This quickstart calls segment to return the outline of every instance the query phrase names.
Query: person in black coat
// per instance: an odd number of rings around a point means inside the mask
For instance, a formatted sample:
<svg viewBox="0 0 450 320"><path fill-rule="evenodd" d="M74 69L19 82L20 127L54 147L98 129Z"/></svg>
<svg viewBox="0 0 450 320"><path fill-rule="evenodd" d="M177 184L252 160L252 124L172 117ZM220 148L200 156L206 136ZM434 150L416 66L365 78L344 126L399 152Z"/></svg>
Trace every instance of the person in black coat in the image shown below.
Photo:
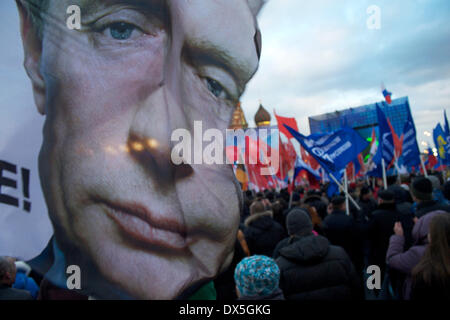
<svg viewBox="0 0 450 320"><path fill-rule="evenodd" d="M33 300L32 296L28 291L16 289L11 287L15 281L17 269L14 263L14 259L10 257L0 256L0 300Z"/></svg>
<svg viewBox="0 0 450 320"><path fill-rule="evenodd" d="M283 227L272 218L272 211L266 211L263 202L257 201L250 206L250 215L244 222L245 227L244 232L245 237L249 250L252 255L259 255L272 256L274 250L277 243L285 237L286 233Z"/></svg>
<svg viewBox="0 0 450 320"><path fill-rule="evenodd" d="M322 224L322 229L325 237L329 240L332 245L340 246L345 249L345 250L350 257L357 271L359 276L362 272L364 264L363 257L363 249L362 245L363 236L362 229L351 217L346 214L346 209L345 198L341 196L337 196L331 200L333 211L324 220Z"/></svg>
<svg viewBox="0 0 450 320"><path fill-rule="evenodd" d="M400 214L396 209L396 205L394 199L394 193L389 190L382 190L378 193L379 201L378 208L374 211L369 226L369 240L370 244L369 265L378 265L381 269L382 281L384 276L386 265L386 253L389 246L389 242L390 236L394 233L393 231L395 223L400 220Z"/></svg>
<svg viewBox="0 0 450 320"><path fill-rule="evenodd" d="M359 205L361 209L361 215L365 221L366 221L370 220L372 216L372 212L377 208L377 203L374 198L371 190L369 186L365 186L361 188L360 194L360 198L358 202Z"/></svg>
<svg viewBox="0 0 450 320"><path fill-rule="evenodd" d="M325 237L319 235L315 236L312 232L312 223L308 213L301 209L296 208L290 212L287 218L287 227L290 237L281 241L275 250L276 261L281 271L280 286L287 300L350 300L359 298L361 289L358 276L352 263L346 252L340 247L331 245Z"/></svg>
<svg viewBox="0 0 450 320"><path fill-rule="evenodd" d="M411 186L411 192L415 201L416 201L417 205L415 216L419 218L430 212L441 210L443 211L450 212L450 206L433 199L433 189L432 182L428 179L424 177L419 177L414 180Z"/></svg>
<svg viewBox="0 0 450 320"><path fill-rule="evenodd" d="M393 192L396 210L400 215L398 221L400 221L402 225L404 232L405 241L404 248L405 251L411 247L413 243L412 231L414 226L414 214L412 210L412 205L413 201L410 192L403 187L397 184L395 184L388 187L389 191Z"/></svg>

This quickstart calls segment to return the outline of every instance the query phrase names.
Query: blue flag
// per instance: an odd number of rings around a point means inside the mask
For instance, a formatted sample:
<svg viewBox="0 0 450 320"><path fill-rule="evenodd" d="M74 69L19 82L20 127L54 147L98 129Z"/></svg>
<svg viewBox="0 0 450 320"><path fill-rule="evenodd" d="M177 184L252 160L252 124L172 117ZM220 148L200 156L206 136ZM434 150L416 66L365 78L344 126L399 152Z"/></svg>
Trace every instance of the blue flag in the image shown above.
<svg viewBox="0 0 450 320"><path fill-rule="evenodd" d="M439 122L435 129L434 127L433 134L433 136L434 142L438 151L438 158L440 158L442 162L443 163L448 164L450 159L447 153L448 148L448 144L445 133L440 124Z"/></svg>
<svg viewBox="0 0 450 320"><path fill-rule="evenodd" d="M355 174L356 176L361 169L361 165L358 159L359 158L357 158L353 160L353 163L355 171Z"/></svg>
<svg viewBox="0 0 450 320"><path fill-rule="evenodd" d="M446 110L444 110L444 114L445 128L444 127L446 143L445 147L446 153L446 163L449 164L450 164L450 130L448 121L446 113Z"/></svg>
<svg viewBox="0 0 450 320"><path fill-rule="evenodd" d="M288 126L285 126L293 136L305 149L309 154L313 156L324 169L329 173L334 173L343 169L347 166L348 163L357 158L358 154L364 150L368 146L368 142L363 139L355 130L347 127L331 133L321 134L313 134L307 137L301 134Z"/></svg>
<svg viewBox="0 0 450 320"><path fill-rule="evenodd" d="M376 153L373 158L374 168L367 175L371 176L382 177L382 159L384 159L385 164L386 168L391 162L394 157L394 152L395 150L393 136L385 115L376 102L376 108L378 121L379 131L379 145Z"/></svg>
<svg viewBox="0 0 450 320"><path fill-rule="evenodd" d="M327 195L330 199L337 194L339 194L339 187L333 179L330 179L330 182L327 189ZM342 179L345 169L342 169L342 170L332 173L333 176L339 181Z"/></svg>
<svg viewBox="0 0 450 320"><path fill-rule="evenodd" d="M416 135L416 131L414 123L412 118L410 114L408 114L408 118L405 124L403 131L403 146L402 150L403 164L410 167L415 165L415 167L420 165L420 152L418 146Z"/></svg>
<svg viewBox="0 0 450 320"><path fill-rule="evenodd" d="M444 127L445 131L445 135L447 136L450 136L450 130L448 121L446 113L446 110L444 110L444 114L445 128Z"/></svg>

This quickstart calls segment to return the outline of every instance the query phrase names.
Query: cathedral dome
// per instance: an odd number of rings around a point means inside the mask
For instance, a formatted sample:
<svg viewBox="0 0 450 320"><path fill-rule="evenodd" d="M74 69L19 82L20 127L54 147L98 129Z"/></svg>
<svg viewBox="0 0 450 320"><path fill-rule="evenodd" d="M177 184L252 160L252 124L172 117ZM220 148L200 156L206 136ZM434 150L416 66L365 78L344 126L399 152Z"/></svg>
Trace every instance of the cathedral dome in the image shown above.
<svg viewBox="0 0 450 320"><path fill-rule="evenodd" d="M269 126L271 121L271 117L269 112L260 104L259 108L254 118L255 122L258 127L265 126Z"/></svg>

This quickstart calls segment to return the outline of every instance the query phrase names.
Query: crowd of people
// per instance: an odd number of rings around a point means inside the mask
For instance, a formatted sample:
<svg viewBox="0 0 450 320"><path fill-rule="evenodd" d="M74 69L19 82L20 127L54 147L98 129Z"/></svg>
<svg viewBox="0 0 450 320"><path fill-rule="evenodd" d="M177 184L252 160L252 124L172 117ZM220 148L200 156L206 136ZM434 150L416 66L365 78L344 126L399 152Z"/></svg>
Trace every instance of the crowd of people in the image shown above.
<svg viewBox="0 0 450 320"><path fill-rule="evenodd" d="M388 189L382 186L382 182L360 179L349 185L349 193L358 205L346 200L344 192L330 199L326 195L326 185L321 185L320 191L298 186L291 196L287 190L258 192L246 191L234 261L228 272L221 275L215 282L218 300L229 300L240 298L303 300L377 300L450 299L450 181L445 182L439 173L427 177L410 175L399 177L395 176L387 178ZM378 285L368 286L374 267L379 271ZM268 291L261 285L265 280L273 290ZM265 262L258 267L251 259ZM273 280L267 281L268 274L272 274ZM230 281L233 275L235 282Z"/></svg>
<svg viewBox="0 0 450 320"><path fill-rule="evenodd" d="M246 191L239 229L237 233L234 258L228 269L207 285L210 295L199 298L214 297L218 300L383 300L401 300L450 299L450 180L445 183L440 175L419 176L388 177L388 188L362 179L350 184L348 192L358 205L346 200L345 193L328 198L325 184L319 189L298 187L290 194L287 189L260 192ZM50 286L49 282L34 273L27 264L9 257L0 257L0 299L48 299L55 298L79 299L88 298ZM379 272L379 279L369 288L370 276L374 266Z"/></svg>

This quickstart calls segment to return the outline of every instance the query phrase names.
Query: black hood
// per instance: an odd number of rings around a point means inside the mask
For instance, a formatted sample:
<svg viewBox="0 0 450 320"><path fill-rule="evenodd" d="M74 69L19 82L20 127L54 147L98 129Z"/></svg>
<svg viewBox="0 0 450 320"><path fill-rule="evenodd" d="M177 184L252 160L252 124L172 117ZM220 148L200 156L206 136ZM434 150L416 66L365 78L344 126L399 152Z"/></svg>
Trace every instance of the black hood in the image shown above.
<svg viewBox="0 0 450 320"><path fill-rule="evenodd" d="M383 203L379 204L376 210L381 210L392 211L396 211L396 204L394 203Z"/></svg>
<svg viewBox="0 0 450 320"><path fill-rule="evenodd" d="M260 213L254 214L250 216L246 219L244 223L246 227L251 227L256 228L262 230L268 230L272 228L273 224L273 222L272 213L268 211Z"/></svg>
<svg viewBox="0 0 450 320"><path fill-rule="evenodd" d="M328 253L330 244L327 238L320 236L311 235L306 237L296 238L296 237L291 240L292 242L285 247L280 250L280 255L289 260L293 261L306 262L323 259Z"/></svg>

